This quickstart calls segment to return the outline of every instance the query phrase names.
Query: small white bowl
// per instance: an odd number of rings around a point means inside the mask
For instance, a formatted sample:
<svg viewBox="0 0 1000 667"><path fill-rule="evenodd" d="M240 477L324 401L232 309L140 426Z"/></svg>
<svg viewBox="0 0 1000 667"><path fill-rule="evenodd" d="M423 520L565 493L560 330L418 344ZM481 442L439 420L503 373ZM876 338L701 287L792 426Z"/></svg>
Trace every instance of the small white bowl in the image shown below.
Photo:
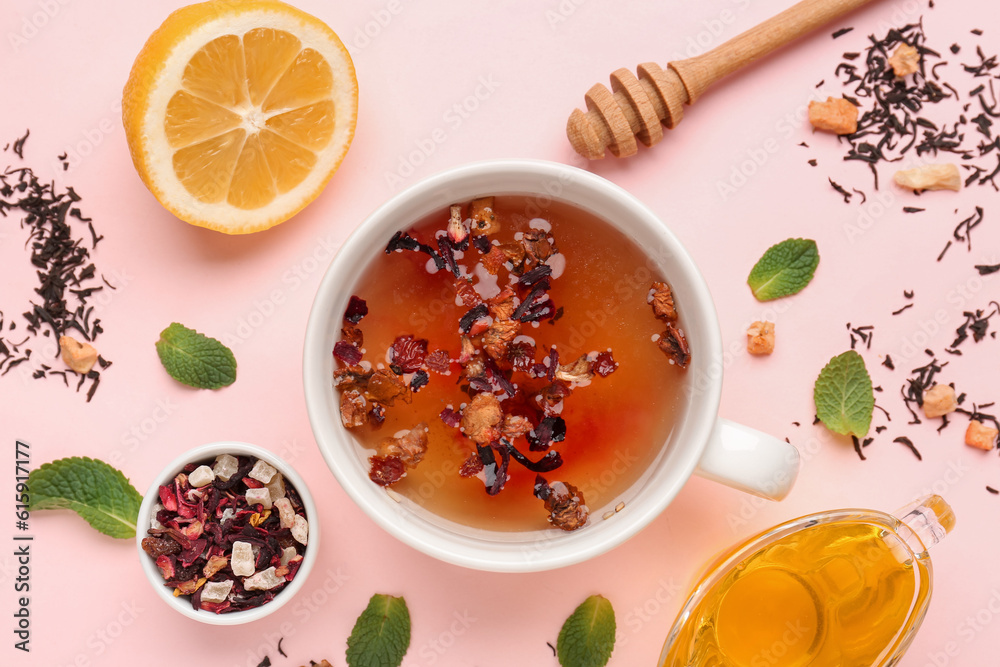
<svg viewBox="0 0 1000 667"><path fill-rule="evenodd" d="M221 441L200 446L183 453L170 463L154 481L144 496L138 512L136 541L143 570L157 594L171 607L186 616L207 624L220 625L237 625L256 621L272 613L287 603L304 584L316 561L319 547L319 525L315 503L304 481L292 467L278 456L259 446L235 441ZM263 460L273 466L297 492L302 501L309 524L308 544L301 564L294 578L271 601L252 609L223 613L194 609L188 596L174 596L164 580L154 561L142 548L142 539L148 536L147 530L150 526L154 507L159 501L159 487L171 481L189 463L210 460L221 454L244 455Z"/></svg>

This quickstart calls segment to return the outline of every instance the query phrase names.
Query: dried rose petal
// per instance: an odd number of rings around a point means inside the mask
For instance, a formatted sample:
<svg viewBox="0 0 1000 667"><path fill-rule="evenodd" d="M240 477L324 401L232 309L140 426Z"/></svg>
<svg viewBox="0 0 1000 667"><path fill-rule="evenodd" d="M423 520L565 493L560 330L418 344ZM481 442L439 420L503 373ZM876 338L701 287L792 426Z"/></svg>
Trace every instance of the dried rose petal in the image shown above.
<svg viewBox="0 0 1000 667"><path fill-rule="evenodd" d="M678 328L673 323L668 323L666 329L661 336L658 342L659 348L679 366L682 368L687 368L691 357L689 348L686 339Z"/></svg>
<svg viewBox="0 0 1000 667"><path fill-rule="evenodd" d="M440 412L439 416L445 424L451 427L458 427L461 422L461 413L457 412L450 407L447 407Z"/></svg>
<svg viewBox="0 0 1000 667"><path fill-rule="evenodd" d="M427 339L416 339L410 335L403 335L396 338L390 350L390 359L391 363L400 367L404 373L410 373L419 370L422 366L427 353L428 343Z"/></svg>
<svg viewBox="0 0 1000 667"><path fill-rule="evenodd" d="M368 308L364 299L352 295L345 311L344 319L352 324L356 324L368 314Z"/></svg>
<svg viewBox="0 0 1000 667"><path fill-rule="evenodd" d="M536 347L530 343L521 341L523 342L513 342L508 346L507 359L514 371L530 373L535 363Z"/></svg>
<svg viewBox="0 0 1000 667"><path fill-rule="evenodd" d="M361 361L363 356L361 350L353 344L343 341L338 341L334 346L333 353L334 357L343 362L349 366L353 366L358 365Z"/></svg>
<svg viewBox="0 0 1000 667"><path fill-rule="evenodd" d="M606 377L612 373L618 368L619 364L614 361L611 351L607 351L598 354L591 365L591 370L602 377Z"/></svg>
<svg viewBox="0 0 1000 667"><path fill-rule="evenodd" d="M450 354L445 350L438 349L424 357L424 364L428 369L444 375L450 371Z"/></svg>
<svg viewBox="0 0 1000 667"><path fill-rule="evenodd" d="M369 473L369 477L372 481L381 486L389 486L399 481L405 473L406 468L402 460L397 456L381 457L383 456L374 455L369 458L371 469Z"/></svg>
<svg viewBox="0 0 1000 667"><path fill-rule="evenodd" d="M478 453L474 452L469 455L460 468L459 473L460 477L466 478L474 476L483 470L484 464Z"/></svg>

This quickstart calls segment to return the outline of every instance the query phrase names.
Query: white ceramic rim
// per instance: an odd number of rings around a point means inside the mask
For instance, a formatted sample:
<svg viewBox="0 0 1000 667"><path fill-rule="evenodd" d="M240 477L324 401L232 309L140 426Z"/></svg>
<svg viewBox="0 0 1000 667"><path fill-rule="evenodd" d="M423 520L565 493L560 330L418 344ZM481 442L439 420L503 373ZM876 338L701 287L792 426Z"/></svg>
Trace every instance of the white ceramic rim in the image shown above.
<svg viewBox="0 0 1000 667"><path fill-rule="evenodd" d="M348 238L331 263L320 284L309 319L304 344L304 390L309 417L320 451L340 485L358 506L381 527L410 546L446 562L481 570L504 572L542 571L585 561L627 541L661 513L692 474L707 445L718 416L722 375L722 341L710 289L680 241L651 210L622 188L590 172L559 163L522 159L482 161L450 169L405 189L373 212ZM569 534L554 530L513 533L480 531L415 514L400 503L398 496L370 482L356 442L340 423L338 400L332 384L334 342L339 339L343 313L361 270L397 230L405 229L429 213L481 195L525 194L564 201L588 210L611 223L644 248L656 252L673 288L692 350L687 385L698 388L687 393L689 405L656 462L639 483L627 507L605 522L592 506L591 525Z"/></svg>
<svg viewBox="0 0 1000 667"><path fill-rule="evenodd" d="M207 624L216 625L238 625L253 622L271 614L287 603L304 584L317 558L319 546L319 532L316 505L305 482L289 464L271 452L257 445L235 441L220 441L202 445L187 451L177 457L161 472L145 494L138 513L136 542L143 571L160 598L175 610L188 617ZM296 490L303 503L309 525L308 547L295 577L271 601L253 609L218 614L210 611L193 609L188 596L175 597L165 584L162 576L153 559L143 551L141 543L150 525L153 507L159 500L159 487L174 478L187 464L212 458L224 453L251 456L265 461L275 467Z"/></svg>

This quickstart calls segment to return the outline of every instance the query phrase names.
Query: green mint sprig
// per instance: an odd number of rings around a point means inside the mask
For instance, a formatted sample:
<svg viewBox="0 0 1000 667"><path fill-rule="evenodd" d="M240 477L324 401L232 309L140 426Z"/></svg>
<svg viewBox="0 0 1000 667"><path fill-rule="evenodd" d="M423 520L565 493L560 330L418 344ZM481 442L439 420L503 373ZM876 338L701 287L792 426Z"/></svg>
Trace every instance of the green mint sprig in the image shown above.
<svg viewBox="0 0 1000 667"><path fill-rule="evenodd" d="M411 638L411 624L409 612L404 598L381 594L375 594L371 598L366 608L358 618L347 643L346 661L350 667L399 667L408 649Z"/></svg>
<svg viewBox="0 0 1000 667"><path fill-rule="evenodd" d="M864 437L869 431L874 408L874 395L872 381L861 356L856 352L851 350L832 358L819 374L814 386L814 399L818 418L832 431L840 434Z"/></svg>
<svg viewBox="0 0 1000 667"><path fill-rule="evenodd" d="M769 248L752 269L747 281L755 297L760 301L767 301L791 295L801 291L812 279L819 262L819 255L815 241L807 239L788 239Z"/></svg>
<svg viewBox="0 0 1000 667"><path fill-rule="evenodd" d="M155 343L158 355L163 366L174 379L189 386L206 389L217 389L231 384L235 381L237 365L232 351L219 341L175 322L162 331L159 340Z"/></svg>
<svg viewBox="0 0 1000 667"><path fill-rule="evenodd" d="M138 512L142 498L123 473L103 461L82 457L71 457L53 461L31 471L28 476L29 512L51 509L72 509L99 531L114 538L125 539L135 537Z"/></svg>
<svg viewBox="0 0 1000 667"><path fill-rule="evenodd" d="M561 667L604 667L610 659L615 644L616 623L614 611L610 601L600 595L591 595L566 619L557 639L557 655Z"/></svg>

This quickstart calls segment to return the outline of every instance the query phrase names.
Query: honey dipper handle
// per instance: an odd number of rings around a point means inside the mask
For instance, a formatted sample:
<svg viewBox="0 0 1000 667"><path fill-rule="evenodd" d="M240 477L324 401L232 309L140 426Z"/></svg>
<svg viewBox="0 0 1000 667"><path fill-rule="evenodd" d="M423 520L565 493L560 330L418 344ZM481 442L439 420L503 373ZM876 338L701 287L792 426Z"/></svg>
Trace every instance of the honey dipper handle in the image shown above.
<svg viewBox="0 0 1000 667"><path fill-rule="evenodd" d="M687 92L688 105L697 100L709 86L724 77L844 14L852 11L866 4L872 0L803 0L797 4L704 54L689 59L669 63L669 67L677 72Z"/></svg>
<svg viewBox="0 0 1000 667"><path fill-rule="evenodd" d="M670 63L663 69L655 63L644 63L637 68L637 75L624 68L615 71L611 76L611 90L601 84L594 85L585 96L587 110L575 109L567 122L567 135L576 152L589 159L604 158L606 148L619 158L635 154L639 142L651 147L663 138L662 127L674 128L683 117L683 105L693 103L715 82L824 24L864 5L872 0L803 0L790 8L708 52L697 57Z"/></svg>

